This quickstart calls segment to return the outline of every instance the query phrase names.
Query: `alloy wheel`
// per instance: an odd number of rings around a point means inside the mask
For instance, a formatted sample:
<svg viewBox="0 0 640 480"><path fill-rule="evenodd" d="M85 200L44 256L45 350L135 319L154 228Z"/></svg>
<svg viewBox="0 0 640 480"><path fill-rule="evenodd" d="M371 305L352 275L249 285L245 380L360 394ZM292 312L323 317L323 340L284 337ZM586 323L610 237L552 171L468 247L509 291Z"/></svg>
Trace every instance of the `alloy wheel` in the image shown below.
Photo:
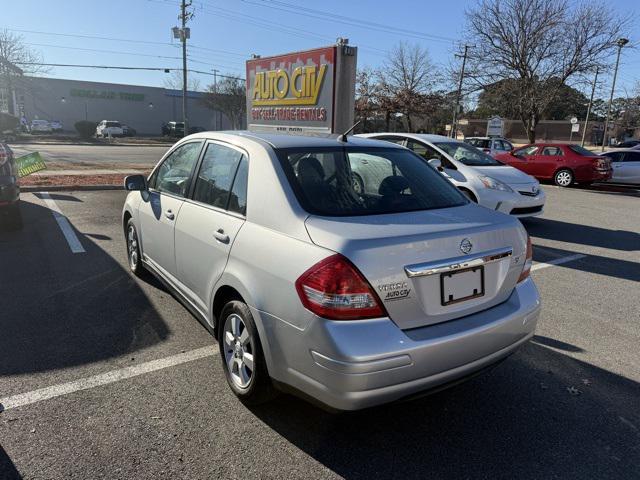
<svg viewBox="0 0 640 480"><path fill-rule="evenodd" d="M138 265L139 260L138 249L138 243L136 231L133 225L130 225L128 229L127 238L127 242L129 262L131 269L135 271Z"/></svg>
<svg viewBox="0 0 640 480"><path fill-rule="evenodd" d="M572 176L570 172L566 171L561 171L557 173L556 177L556 181L559 186L565 187L569 186L572 182Z"/></svg>
<svg viewBox="0 0 640 480"><path fill-rule="evenodd" d="M234 384L240 388L244 389L248 387L252 379L254 371L254 352L252 339L249 330L241 317L234 313L227 317L224 325L223 340L226 367Z"/></svg>

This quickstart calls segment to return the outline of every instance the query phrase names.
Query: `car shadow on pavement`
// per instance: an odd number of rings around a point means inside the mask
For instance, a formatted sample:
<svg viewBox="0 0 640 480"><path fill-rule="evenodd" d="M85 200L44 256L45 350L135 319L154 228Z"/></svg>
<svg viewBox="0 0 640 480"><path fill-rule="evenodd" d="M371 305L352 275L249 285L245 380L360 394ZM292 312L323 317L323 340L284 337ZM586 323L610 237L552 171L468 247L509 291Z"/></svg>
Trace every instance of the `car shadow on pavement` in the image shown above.
<svg viewBox="0 0 640 480"><path fill-rule="evenodd" d="M586 225L577 224L543 218L538 217L526 219L523 223L526 229L531 236L546 239L625 251L633 251L640 250L640 234L636 232L623 230L614 230Z"/></svg>
<svg viewBox="0 0 640 480"><path fill-rule="evenodd" d="M5 480L21 480L22 478L12 461L1 445L0 446L0 479Z"/></svg>
<svg viewBox="0 0 640 480"><path fill-rule="evenodd" d="M640 282L640 263L603 256L583 253L584 257L564 263L557 267L566 268L618 278L631 281ZM547 262L551 260L575 255L576 251L569 251L561 249L546 247L537 248L534 243L533 250L533 258L534 262Z"/></svg>
<svg viewBox="0 0 640 480"><path fill-rule="evenodd" d="M23 201L21 207L24 223L24 229L16 232L0 231L0 298L0 377L53 370L88 364L128 354L164 341L169 335L168 327L139 285L124 267L88 238L80 235L86 253L72 254L50 210L35 203Z"/></svg>
<svg viewBox="0 0 640 480"><path fill-rule="evenodd" d="M508 360L489 372L454 388L421 399L383 406L359 412L334 415L323 411L301 400L288 396L251 410L258 418L295 446L341 477L348 479L391 478L507 478L529 479L546 478L638 478L640 474L640 413L637 408L640 395L640 384L611 372L599 368L545 346L528 344Z"/></svg>

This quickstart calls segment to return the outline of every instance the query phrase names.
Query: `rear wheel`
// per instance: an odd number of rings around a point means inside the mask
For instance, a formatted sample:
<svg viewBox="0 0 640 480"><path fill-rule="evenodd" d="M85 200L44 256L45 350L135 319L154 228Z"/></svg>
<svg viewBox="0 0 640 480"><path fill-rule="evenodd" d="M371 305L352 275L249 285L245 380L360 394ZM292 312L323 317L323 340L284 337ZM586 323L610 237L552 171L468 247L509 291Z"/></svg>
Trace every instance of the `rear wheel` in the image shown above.
<svg viewBox="0 0 640 480"><path fill-rule="evenodd" d="M223 367L227 381L234 394L244 403L248 405L255 405L266 402L275 396L275 391L268 373L260 341L253 317L247 305L239 300L232 300L224 306L220 315L219 346Z"/></svg>
<svg viewBox="0 0 640 480"><path fill-rule="evenodd" d="M573 174L570 170L566 169L561 169L555 173L554 178L554 182L557 186L564 187L568 187L572 185L574 180Z"/></svg>

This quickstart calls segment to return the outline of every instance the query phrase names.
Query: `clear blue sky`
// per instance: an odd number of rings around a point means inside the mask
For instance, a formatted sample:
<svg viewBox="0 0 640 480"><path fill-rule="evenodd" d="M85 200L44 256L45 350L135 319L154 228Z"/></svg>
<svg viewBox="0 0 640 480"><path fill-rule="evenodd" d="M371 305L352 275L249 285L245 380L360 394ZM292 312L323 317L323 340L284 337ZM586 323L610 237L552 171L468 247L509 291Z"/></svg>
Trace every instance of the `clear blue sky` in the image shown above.
<svg viewBox="0 0 640 480"><path fill-rule="evenodd" d="M287 3L299 5L299 14L284 11L268 0L194 0L195 17L190 24L192 30L189 68L205 71L217 69L221 72L244 76L244 60L252 53L268 55L332 44L338 36L348 37L352 44L359 46L359 66L379 66L389 49L400 40L415 42L427 48L434 63L447 64L458 47L454 41L463 38L464 10L469 1L397 0L392 1L340 0L325 0L318 2L282 0ZM25 0L0 0L0 28L18 30L30 47L40 52L46 62L181 68L179 43L171 38L170 28L178 23L179 0L65 0L61 1ZM47 74L52 77L162 86L167 74L158 72L77 69L56 67ZM327 19L310 17L305 8L333 12L339 15L421 32L434 36L430 39L407 37L399 33L374 31L369 28L341 23ZM625 49L620 71L618 94L633 87L640 78L640 49ZM640 40L639 4L634 0L604 0L603 7L626 13L636 19L629 34L636 45ZM123 41L55 35L31 32L43 32L104 37ZM202 88L212 82L213 77L198 74ZM610 86L610 78L604 78L600 96L604 97ZM79 49L106 50L110 53Z"/></svg>

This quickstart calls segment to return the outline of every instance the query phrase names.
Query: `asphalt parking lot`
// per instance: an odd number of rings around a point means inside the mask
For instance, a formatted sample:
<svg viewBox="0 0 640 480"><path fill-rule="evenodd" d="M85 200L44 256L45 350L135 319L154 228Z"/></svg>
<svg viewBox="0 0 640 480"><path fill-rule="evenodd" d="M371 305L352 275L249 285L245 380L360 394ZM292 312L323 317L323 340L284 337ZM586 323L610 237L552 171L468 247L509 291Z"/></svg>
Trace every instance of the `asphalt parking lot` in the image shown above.
<svg viewBox="0 0 640 480"><path fill-rule="evenodd" d="M640 207L638 191L564 190L545 185L548 198L545 216L523 221L534 241L534 276L542 297L543 311L535 339L492 371L454 388L424 398L350 414L332 415L291 396L282 396L273 403L249 409L238 402L227 387L214 342L197 320L155 280L141 281L128 273L120 217L125 191L23 194L24 230L17 232L0 231L0 404L0 478L154 478L510 478L640 478Z"/></svg>

